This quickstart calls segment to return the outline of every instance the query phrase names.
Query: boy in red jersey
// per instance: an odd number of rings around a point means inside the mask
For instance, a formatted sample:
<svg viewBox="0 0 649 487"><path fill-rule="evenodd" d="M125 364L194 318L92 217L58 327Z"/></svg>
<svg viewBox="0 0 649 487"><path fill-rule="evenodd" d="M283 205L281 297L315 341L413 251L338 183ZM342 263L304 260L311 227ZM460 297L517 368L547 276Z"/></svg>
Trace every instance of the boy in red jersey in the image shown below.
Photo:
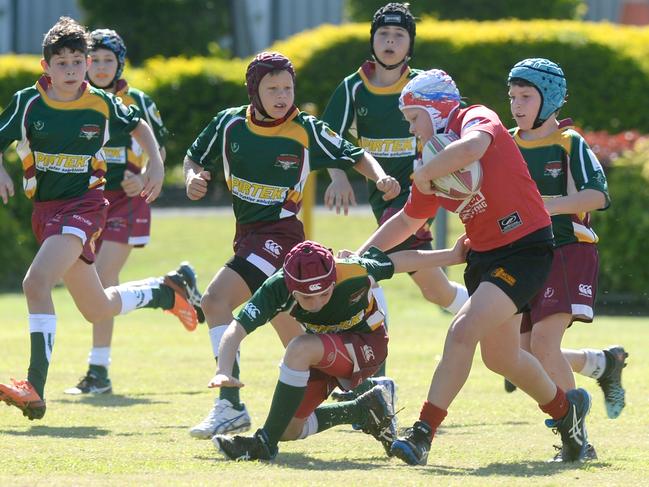
<svg viewBox="0 0 649 487"><path fill-rule="evenodd" d="M448 408L463 386L469 374L476 346L480 342L482 358L488 368L507 377L536 400L542 410L552 417L547 424L561 432L563 446L562 455L565 462L583 459L588 439L584 422L590 406L589 394L582 388L565 392L555 385L536 358L521 349L519 341L520 315L546 279L552 262L552 235L550 218L522 157L506 129L492 110L479 105L460 108L460 94L451 77L441 70L430 70L416 77L403 89L399 104L414 134L426 143L435 133L454 132L459 138L415 171L412 193L405 207L383 226L358 250L359 255L371 246L388 249L404 240L442 205L459 213L471 245L464 274L467 288L471 297L454 318L448 332L442 358L434 374L429 391L418 420L406 435L393 443L391 452L410 465L425 464L434 434L446 416ZM436 195L431 181L466 166L476 160L481 160L484 176L480 191L468 200L460 202L444 199Z"/></svg>
<svg viewBox="0 0 649 487"><path fill-rule="evenodd" d="M102 148L113 136L130 133L149 156L149 164L143 177L141 194L149 203L158 196L163 182L164 170L155 138L150 128L134 110L128 108L112 95L90 87L86 81L88 42L86 29L70 18L62 17L45 36L41 64L46 74L33 86L17 92L9 105L0 116L0 154L14 141L18 140L17 151L24 167L24 190L34 201L32 227L40 247L23 281L23 290L28 304L31 351L28 379L0 385L0 400L17 407L30 419L41 419L45 413L44 389L57 325L51 290L62 278L79 310L88 321L95 322L142 307L162 308L176 314L186 326L196 326L196 312L187 299L187 285L175 275L116 286L104 289L94 266L96 241L105 224L107 204L103 194L106 166ZM4 168L0 156L0 197L5 203L14 193L13 183Z"/></svg>
<svg viewBox="0 0 649 487"><path fill-rule="evenodd" d="M303 225L296 217L301 207L304 185L311 170L330 167L354 169L375 182L387 201L400 192L398 181L387 175L372 156L342 138L321 121L297 109L294 103L294 71L290 60L279 53L264 52L256 56L249 65L246 74L246 82L250 104L220 111L192 144L185 159L186 184L188 197L195 201L205 196L210 181L221 170L231 193L236 225L233 257L220 269L206 289L201 305L206 317L214 356L217 361L221 336L233 318L232 312L252 295L268 277L281 267L285 254L296 244L304 240ZM250 426L250 416L240 400L238 388L223 387L211 410L204 420L189 431L193 437L208 439L218 433L229 433L247 430ZM283 312L275 317L272 323L285 346L302 331L300 324ZM233 376L239 377L239 360L234 363Z"/></svg>

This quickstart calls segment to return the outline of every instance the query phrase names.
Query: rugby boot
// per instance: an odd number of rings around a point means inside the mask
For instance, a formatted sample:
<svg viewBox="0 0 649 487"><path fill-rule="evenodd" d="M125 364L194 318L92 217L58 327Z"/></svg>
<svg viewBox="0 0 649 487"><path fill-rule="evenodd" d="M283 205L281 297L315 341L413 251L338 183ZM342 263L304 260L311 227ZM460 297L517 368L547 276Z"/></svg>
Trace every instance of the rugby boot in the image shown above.
<svg viewBox="0 0 649 487"><path fill-rule="evenodd" d="M258 429L256 433L252 436L243 436L215 435L212 440L217 449L230 460L241 461L264 460L273 460L279 451L276 445L270 445L266 432L262 429Z"/></svg>
<svg viewBox="0 0 649 487"><path fill-rule="evenodd" d="M101 377L92 370L89 369L84 377L81 377L79 382L75 387L69 388L64 391L65 394L73 395L92 394L108 394L112 393L112 387L111 380L107 377Z"/></svg>
<svg viewBox="0 0 649 487"><path fill-rule="evenodd" d="M399 458L409 465L426 465L428 455L432 441L432 429L426 422L420 421L416 421L412 428L408 428L405 432L406 436L399 438L393 442L391 449L392 455Z"/></svg>
<svg viewBox="0 0 649 487"><path fill-rule="evenodd" d="M377 385L356 399L357 404L366 410L366 420L358 426L364 432L371 435L382 444L387 455L390 456L390 450L393 442L396 438L396 427L392 426L395 414L390 392L383 385Z"/></svg>
<svg viewBox="0 0 649 487"><path fill-rule="evenodd" d="M591 402L589 394L586 390L580 388L571 390L566 393L566 397L568 401L568 412L564 417L558 420L549 419L545 421L546 425L551 428L556 432L560 433L562 439L561 458L563 462L567 462L584 461L587 449L588 439L585 422L585 419L589 411Z"/></svg>
<svg viewBox="0 0 649 487"><path fill-rule="evenodd" d="M614 419L620 415L625 405L625 390L622 386L621 376L623 369L626 365L625 361L628 356L628 354L622 346L613 346L604 350L607 366L602 376L597 381L604 394L605 404L608 417Z"/></svg>
<svg viewBox="0 0 649 487"><path fill-rule="evenodd" d="M193 268L188 262L183 261L176 270L168 273L163 279L163 283L172 289L176 294L180 294L193 308L195 312L197 321L201 323L205 322L205 317L200 305L202 296L197 285L197 277ZM190 331L196 328L194 327Z"/></svg>
<svg viewBox="0 0 649 487"><path fill-rule="evenodd" d="M598 459L596 451L594 447L591 443L587 443L586 451L581 461L593 461ZM554 457L549 461L556 463L562 462L562 446L558 445L553 445L557 452Z"/></svg>
<svg viewBox="0 0 649 487"><path fill-rule="evenodd" d="M45 401L39 395L28 380L17 381L12 378L11 380L12 384L0 384L0 400L4 401L7 405L12 405L18 407L29 420L40 419L44 416L46 409Z"/></svg>
<svg viewBox="0 0 649 487"><path fill-rule="evenodd" d="M190 435L195 438L206 439L212 438L216 434L229 434L248 431L251 425L251 420L245 405L242 404L242 410L235 409L229 400L216 398L213 407L203 421L190 429Z"/></svg>

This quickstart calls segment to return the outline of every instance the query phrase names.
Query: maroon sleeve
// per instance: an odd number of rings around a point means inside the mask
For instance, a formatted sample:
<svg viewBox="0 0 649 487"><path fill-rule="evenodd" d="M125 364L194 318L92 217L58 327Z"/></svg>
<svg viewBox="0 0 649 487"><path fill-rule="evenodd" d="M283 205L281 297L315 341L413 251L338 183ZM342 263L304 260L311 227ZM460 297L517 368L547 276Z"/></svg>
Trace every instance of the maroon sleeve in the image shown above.
<svg viewBox="0 0 649 487"><path fill-rule="evenodd" d="M427 219L435 216L440 205L438 198L434 195L426 195L420 192L414 184L411 186L411 192L404 208L404 213L411 218L420 219Z"/></svg>

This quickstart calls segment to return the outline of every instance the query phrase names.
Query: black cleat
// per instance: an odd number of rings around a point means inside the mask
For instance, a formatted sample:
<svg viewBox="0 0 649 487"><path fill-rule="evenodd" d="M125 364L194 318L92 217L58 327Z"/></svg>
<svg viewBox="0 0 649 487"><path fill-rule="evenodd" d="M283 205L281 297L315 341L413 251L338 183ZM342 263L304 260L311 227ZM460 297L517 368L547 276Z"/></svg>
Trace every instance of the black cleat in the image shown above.
<svg viewBox="0 0 649 487"><path fill-rule="evenodd" d="M567 462L584 461L588 443L588 438L585 423L585 418L589 412L591 400L587 391L581 388L571 390L566 393L566 397L569 403L568 413L562 418L558 420L546 419L546 426L553 428L554 431L560 433L562 440L561 457L563 462Z"/></svg>
<svg viewBox="0 0 649 487"><path fill-rule="evenodd" d="M163 278L163 284L167 285L177 292L181 293L194 308L198 319L198 323L205 323L205 316L201 307L201 302L202 296L197 285L197 277L193 268L188 262L184 261L180 265L176 270L169 273Z"/></svg>
<svg viewBox="0 0 649 487"><path fill-rule="evenodd" d="M368 412L364 423L358 425L360 430L371 435L382 444L388 456L392 456L390 454L392 443L396 438L396 428L393 423L395 414L390 391L385 387L381 385L377 385L357 398L356 402Z"/></svg>
<svg viewBox="0 0 649 487"><path fill-rule="evenodd" d="M606 409L609 418L614 419L620 415L625 405L625 390L622 386L621 376L623 368L626 367L626 359L629 355L622 346L613 346L603 350L606 357L607 366L602 376L597 381L604 394Z"/></svg>
<svg viewBox="0 0 649 487"><path fill-rule="evenodd" d="M212 439L213 443L222 454L231 460L240 461L263 460L273 460L276 456L278 452L277 446L271 446L266 433L263 429L259 429L253 436L243 436L215 435Z"/></svg>
<svg viewBox="0 0 649 487"><path fill-rule="evenodd" d="M598 459L596 451L594 447L591 443L588 443L586 447L585 453L581 461L594 461ZM558 445L554 445L554 448L558 451L550 462L557 463L563 462L562 455L562 446Z"/></svg>
<svg viewBox="0 0 649 487"><path fill-rule="evenodd" d="M64 391L65 394L75 395L88 394L108 394L112 393L112 386L111 381L108 377L104 378L100 377L91 370L88 370L85 376L80 378L79 382L75 387L69 388Z"/></svg>
<svg viewBox="0 0 649 487"><path fill-rule="evenodd" d="M409 465L426 465L429 452L432 440L432 431L429 425L422 421L416 421L412 428L408 428L405 432L406 437L401 437L394 441L391 448L392 455L399 458Z"/></svg>

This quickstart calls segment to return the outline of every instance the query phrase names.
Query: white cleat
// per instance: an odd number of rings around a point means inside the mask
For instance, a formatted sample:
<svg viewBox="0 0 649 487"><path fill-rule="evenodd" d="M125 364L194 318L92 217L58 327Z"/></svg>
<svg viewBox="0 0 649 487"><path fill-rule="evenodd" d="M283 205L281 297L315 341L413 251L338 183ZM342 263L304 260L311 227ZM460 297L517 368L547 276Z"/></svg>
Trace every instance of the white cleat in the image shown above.
<svg viewBox="0 0 649 487"><path fill-rule="evenodd" d="M213 407L204 420L189 430L192 437L203 439L209 439L218 434L233 434L248 431L251 426L251 420L246 408L242 403L243 409L239 411L235 409L229 400L217 398Z"/></svg>

